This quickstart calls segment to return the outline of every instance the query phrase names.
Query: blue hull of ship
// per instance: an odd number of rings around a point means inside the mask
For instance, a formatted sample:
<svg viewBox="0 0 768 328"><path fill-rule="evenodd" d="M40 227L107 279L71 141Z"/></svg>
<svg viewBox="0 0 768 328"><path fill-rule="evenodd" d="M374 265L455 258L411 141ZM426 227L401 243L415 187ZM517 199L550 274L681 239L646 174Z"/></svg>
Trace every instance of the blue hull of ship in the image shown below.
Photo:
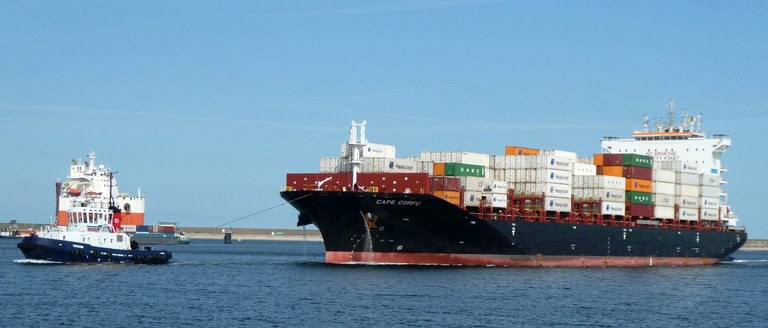
<svg viewBox="0 0 768 328"><path fill-rule="evenodd" d="M27 259L41 260L57 262L72 263L119 263L142 264L166 264L172 257L172 253L168 251L147 249L127 250L99 247L93 246L89 244L53 239L30 236L22 239L17 245Z"/></svg>

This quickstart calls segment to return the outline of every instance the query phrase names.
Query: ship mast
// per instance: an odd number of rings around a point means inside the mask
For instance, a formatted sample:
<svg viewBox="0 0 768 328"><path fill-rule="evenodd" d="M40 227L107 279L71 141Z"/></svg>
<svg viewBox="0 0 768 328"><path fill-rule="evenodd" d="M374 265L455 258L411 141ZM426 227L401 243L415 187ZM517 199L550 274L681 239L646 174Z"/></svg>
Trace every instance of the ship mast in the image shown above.
<svg viewBox="0 0 768 328"><path fill-rule="evenodd" d="M673 128L675 124L674 119L675 114L674 112L674 108L675 104L673 100L670 100L668 104L668 120L667 127L668 131L666 132L672 132L672 128Z"/></svg>
<svg viewBox="0 0 768 328"><path fill-rule="evenodd" d="M358 189L357 180L357 175L359 171L361 163L361 157L363 149L367 144L365 133L365 128L367 124L365 120L361 123L351 122L350 132L348 145L351 147L351 158L350 163L352 166L352 185L354 189Z"/></svg>

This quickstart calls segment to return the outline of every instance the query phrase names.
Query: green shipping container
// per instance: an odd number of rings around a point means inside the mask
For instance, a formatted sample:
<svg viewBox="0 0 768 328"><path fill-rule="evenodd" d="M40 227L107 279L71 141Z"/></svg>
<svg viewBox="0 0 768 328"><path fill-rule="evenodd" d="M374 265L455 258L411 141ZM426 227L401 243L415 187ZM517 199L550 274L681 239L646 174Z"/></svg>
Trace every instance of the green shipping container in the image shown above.
<svg viewBox="0 0 768 328"><path fill-rule="evenodd" d="M653 204L652 199L652 193L633 191L626 191L626 196L628 200L629 200L631 204L651 205Z"/></svg>
<svg viewBox="0 0 768 328"><path fill-rule="evenodd" d="M464 176L481 177L485 177L485 167L479 165L475 165L459 163L445 163L445 176Z"/></svg>
<svg viewBox="0 0 768 328"><path fill-rule="evenodd" d="M623 154L622 162L623 166L631 166L651 168L653 167L653 157L644 155L636 154Z"/></svg>

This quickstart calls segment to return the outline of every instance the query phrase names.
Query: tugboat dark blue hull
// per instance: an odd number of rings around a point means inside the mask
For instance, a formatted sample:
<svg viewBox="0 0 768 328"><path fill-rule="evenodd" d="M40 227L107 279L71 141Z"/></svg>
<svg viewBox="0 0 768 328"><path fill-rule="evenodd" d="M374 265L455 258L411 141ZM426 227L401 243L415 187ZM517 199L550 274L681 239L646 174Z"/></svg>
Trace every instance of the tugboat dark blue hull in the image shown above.
<svg viewBox="0 0 768 328"><path fill-rule="evenodd" d="M17 245L27 259L40 260L68 263L118 263L141 264L166 264L172 257L171 251L145 249L127 250L99 247L93 246L89 244L31 236L23 238Z"/></svg>

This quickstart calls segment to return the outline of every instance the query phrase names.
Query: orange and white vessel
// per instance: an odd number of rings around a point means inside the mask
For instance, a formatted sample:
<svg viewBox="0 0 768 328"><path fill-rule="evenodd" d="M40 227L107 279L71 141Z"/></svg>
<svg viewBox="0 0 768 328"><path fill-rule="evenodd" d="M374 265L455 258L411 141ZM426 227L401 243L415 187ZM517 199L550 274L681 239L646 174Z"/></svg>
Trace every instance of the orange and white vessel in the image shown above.
<svg viewBox="0 0 768 328"><path fill-rule="evenodd" d="M56 203L57 213L56 224L60 226L68 226L68 210L75 207L83 207L108 208L110 204L110 193L113 198L115 206L120 209L122 216L122 225L144 225L145 201L140 189L135 196L119 191L117 181L113 175L110 183L110 170L101 164L96 165L96 157L94 151L89 151L87 161L73 160L66 181L56 183L57 205Z"/></svg>

